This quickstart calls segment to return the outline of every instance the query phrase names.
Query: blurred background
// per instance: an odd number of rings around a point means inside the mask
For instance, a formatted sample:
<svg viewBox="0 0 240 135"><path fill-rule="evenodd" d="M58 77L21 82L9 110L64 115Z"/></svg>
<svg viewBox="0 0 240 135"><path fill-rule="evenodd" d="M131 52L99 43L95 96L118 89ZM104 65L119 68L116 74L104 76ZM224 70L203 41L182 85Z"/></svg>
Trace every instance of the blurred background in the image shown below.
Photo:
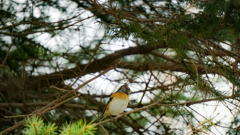
<svg viewBox="0 0 240 135"><path fill-rule="evenodd" d="M55 122L59 127L68 120L73 122L84 118L89 122L100 116L110 95L126 82L133 92L130 96L129 105L126 112L141 108L158 102L158 104L124 116L114 122L109 122L102 124L103 128L99 127L96 134L105 134L104 128L109 134L115 135L120 134L170 134L239 134L239 90L240 26L240 2L236 0L107 0L7 0L0 0L0 7L0 134L21 134L27 117L37 114L43 118L45 122ZM101 74L91 82L86 81Z"/></svg>

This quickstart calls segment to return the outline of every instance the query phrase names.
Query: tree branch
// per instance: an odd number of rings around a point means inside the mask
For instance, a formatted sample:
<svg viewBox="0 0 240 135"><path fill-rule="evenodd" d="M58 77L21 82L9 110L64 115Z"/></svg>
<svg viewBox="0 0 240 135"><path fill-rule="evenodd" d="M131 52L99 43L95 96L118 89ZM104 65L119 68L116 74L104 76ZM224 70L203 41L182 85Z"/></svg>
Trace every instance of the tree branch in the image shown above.
<svg viewBox="0 0 240 135"><path fill-rule="evenodd" d="M82 75L99 72L108 68L112 65L116 63L119 58L123 58L125 56L139 54L145 54L150 52L158 48L163 48L168 47L163 43L158 45L154 46L148 44L134 47L131 47L117 51L102 58L94 61L90 63L88 67L84 73L80 72L86 67L86 64L79 64L75 67L70 69L65 69L65 70L44 75L26 77L25 79L25 89L35 89L45 87L49 87L49 83L51 85L55 85L56 83L64 81L61 79L69 79L77 77L78 75L82 73ZM8 80L3 82L0 84L0 91L2 91L7 89L14 90L18 88L13 84L12 80ZM16 80L21 84L22 84L24 80L21 78L17 79ZM40 86L38 85L41 84Z"/></svg>

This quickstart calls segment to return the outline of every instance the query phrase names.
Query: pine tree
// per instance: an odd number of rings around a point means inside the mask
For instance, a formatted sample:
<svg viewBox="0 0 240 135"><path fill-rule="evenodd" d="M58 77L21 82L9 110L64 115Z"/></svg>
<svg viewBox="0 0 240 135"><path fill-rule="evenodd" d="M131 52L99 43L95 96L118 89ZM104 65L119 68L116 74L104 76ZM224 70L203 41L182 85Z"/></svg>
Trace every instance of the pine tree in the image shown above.
<svg viewBox="0 0 240 135"><path fill-rule="evenodd" d="M239 87L240 29L240 1L236 0L125 0L88 1L70 0L53 1L45 0L24 1L1 0L0 5L0 112L0 134L10 134L23 133L27 119L35 114L42 118L44 122L53 122L59 127L66 121L74 123L84 118L88 124L100 116L111 93L124 83L128 83L133 92L130 98L130 102L126 113L119 116L112 121L108 119L96 124L98 129L97 134L174 134L211 133L225 126L223 134L239 134ZM216 101L216 108L222 105L233 114L232 122L226 124L216 115L198 113L194 106L199 105L205 106L212 101ZM218 83L224 84L226 89L219 89ZM62 130L56 128L56 132Z"/></svg>

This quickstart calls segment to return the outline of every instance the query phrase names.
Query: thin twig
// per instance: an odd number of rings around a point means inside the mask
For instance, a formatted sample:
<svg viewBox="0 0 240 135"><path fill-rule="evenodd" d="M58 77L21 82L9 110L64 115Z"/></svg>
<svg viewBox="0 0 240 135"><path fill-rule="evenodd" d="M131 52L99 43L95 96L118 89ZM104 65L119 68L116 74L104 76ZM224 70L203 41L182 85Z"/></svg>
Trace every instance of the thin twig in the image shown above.
<svg viewBox="0 0 240 135"><path fill-rule="evenodd" d="M97 51L99 48L101 44L101 43L100 41L96 48L93 55L92 55L87 64L87 66L86 64L80 75L78 75L78 76L75 80L70 87L72 87L78 80L82 75L83 73L84 75L84 73L87 69L95 55L96 55Z"/></svg>
<svg viewBox="0 0 240 135"><path fill-rule="evenodd" d="M4 63L5 63L9 54L10 50L13 45L14 44L11 44L8 49L7 53L4 60L3 61L2 65L0 66L4 67Z"/></svg>
<svg viewBox="0 0 240 135"><path fill-rule="evenodd" d="M162 98L158 101L147 106L137 109L130 111L126 113L124 113L114 118L111 119L114 120L115 120L120 118L126 115L136 112L147 109L158 104L168 96L167 94L166 96ZM107 123L108 122L112 120L110 119L97 123L97 126L101 124Z"/></svg>
<svg viewBox="0 0 240 135"><path fill-rule="evenodd" d="M59 88L55 86L51 85L50 88L52 88L63 91L73 91L71 90L70 90Z"/></svg>
<svg viewBox="0 0 240 135"><path fill-rule="evenodd" d="M198 73L198 69L194 62L191 60L191 61L195 67L196 73L197 84L196 85L196 90L194 94L190 100L187 102L191 102L193 100L197 93L198 89L198 85L199 79L198 80L199 76Z"/></svg>
<svg viewBox="0 0 240 135"><path fill-rule="evenodd" d="M13 45L12 39L13 35L13 25L12 27L11 40L11 44L8 49L7 53L4 60L3 59L2 67L4 67L4 63L5 63L9 54L10 50Z"/></svg>
<svg viewBox="0 0 240 135"><path fill-rule="evenodd" d="M217 116L220 114L218 112L218 114L210 119L204 121L195 127L192 128L191 126L192 130L187 133L186 135L187 135L196 130L197 130L198 127L212 120Z"/></svg>
<svg viewBox="0 0 240 135"><path fill-rule="evenodd" d="M105 128L100 124L98 125L104 130L107 135L109 135Z"/></svg>

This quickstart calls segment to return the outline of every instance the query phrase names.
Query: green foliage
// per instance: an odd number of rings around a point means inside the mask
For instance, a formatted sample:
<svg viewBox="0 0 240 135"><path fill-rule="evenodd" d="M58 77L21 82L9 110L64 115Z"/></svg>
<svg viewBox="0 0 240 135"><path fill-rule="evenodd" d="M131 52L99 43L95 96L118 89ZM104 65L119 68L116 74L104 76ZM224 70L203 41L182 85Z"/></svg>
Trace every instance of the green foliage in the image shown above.
<svg viewBox="0 0 240 135"><path fill-rule="evenodd" d="M28 120L27 119L25 126L27 127L24 130L24 134L27 135L53 135L57 134L57 125L56 127L54 123L49 123L45 124L42 118L39 118L39 117L35 115L36 116L34 116L30 119L29 117Z"/></svg>
<svg viewBox="0 0 240 135"><path fill-rule="evenodd" d="M227 132L226 134L229 135L233 135L233 134L237 135L240 134L240 127L238 126L240 122L240 117L239 112L237 115L231 123L230 128Z"/></svg>
<svg viewBox="0 0 240 135"><path fill-rule="evenodd" d="M209 3L204 3L205 9L204 11L210 15L213 16L220 16L224 14L224 11L226 11L228 7L228 5L229 3L223 0L214 0Z"/></svg>
<svg viewBox="0 0 240 135"><path fill-rule="evenodd" d="M95 126L96 126L93 122L93 121L87 124L86 121L81 119L77 122L71 123L72 122L68 123L67 122L60 127L60 129L53 123L49 123L45 124L42 118L37 117L36 115L31 118L28 118L25 125L26 127L23 131L25 135L53 135L61 133L59 134L62 135L93 135L97 129Z"/></svg>
<svg viewBox="0 0 240 135"><path fill-rule="evenodd" d="M137 120L137 124L138 124L143 127L147 124L148 119L146 118L142 119L140 114L139 113L139 112L135 113L131 113L130 116L132 119Z"/></svg>
<svg viewBox="0 0 240 135"><path fill-rule="evenodd" d="M93 122L93 121L87 124L86 121L87 120L82 120L82 119L77 122L73 123L70 122L69 124L67 123L63 124L63 125L60 129L61 135L70 135L68 134L75 135L93 135L97 129L95 126L96 126Z"/></svg>

